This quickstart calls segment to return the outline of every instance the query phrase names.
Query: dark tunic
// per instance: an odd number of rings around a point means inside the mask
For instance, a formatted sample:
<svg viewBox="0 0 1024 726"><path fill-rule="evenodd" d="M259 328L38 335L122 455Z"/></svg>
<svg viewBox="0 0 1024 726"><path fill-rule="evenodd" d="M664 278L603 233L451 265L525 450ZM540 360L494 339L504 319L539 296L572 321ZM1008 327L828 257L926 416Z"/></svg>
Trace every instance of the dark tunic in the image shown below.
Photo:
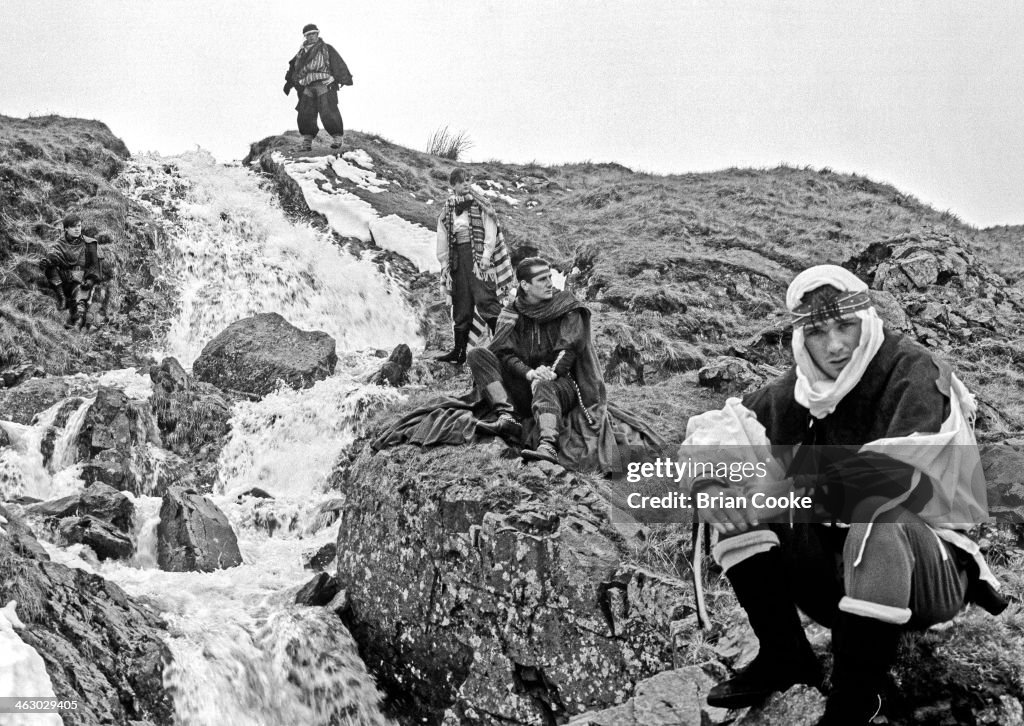
<svg viewBox="0 0 1024 726"><path fill-rule="evenodd" d="M527 372L539 366L552 365L561 353L563 354L555 368L556 373L561 377L572 371L578 355L585 345L585 330L580 311L571 310L559 318L544 322L520 314L510 333L492 348L507 375L525 380Z"/></svg>
<svg viewBox="0 0 1024 726"><path fill-rule="evenodd" d="M908 491L915 469L880 453L856 453L860 446L878 439L937 432L949 414L950 369L915 342L886 330L882 345L866 369L859 383L839 402L832 414L817 420L794 399L796 368L744 398L743 404L756 414L773 446L790 450L794 444L802 444L786 473L797 478L797 486L814 488L816 503L835 519L848 522L861 518L874 507L858 508L867 501L879 505ZM931 481L924 475L904 507L918 512L931 495Z"/></svg>

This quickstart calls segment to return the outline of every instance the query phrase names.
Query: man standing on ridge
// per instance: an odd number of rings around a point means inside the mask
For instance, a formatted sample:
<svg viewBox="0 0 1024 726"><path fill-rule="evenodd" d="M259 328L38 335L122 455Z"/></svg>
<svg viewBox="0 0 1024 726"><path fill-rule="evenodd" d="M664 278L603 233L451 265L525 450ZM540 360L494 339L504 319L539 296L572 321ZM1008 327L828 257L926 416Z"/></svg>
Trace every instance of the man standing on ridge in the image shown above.
<svg viewBox="0 0 1024 726"><path fill-rule="evenodd" d="M51 248L41 263L41 268L56 296L59 310L70 310L65 327L85 327L87 323L86 315L91 288L101 281L102 274L100 268L97 240L82 235L82 221L77 214L68 214L63 221L63 233L60 240Z"/></svg>
<svg viewBox="0 0 1024 726"><path fill-rule="evenodd" d="M474 325L474 318L478 317L493 331L502 306L501 299L510 294L514 284L510 259L499 230L495 211L471 186L463 169L457 168L451 172L449 180L454 192L446 201L438 219L436 256L441 265L441 285L443 292L450 297L454 331L454 349L436 360L460 365L466 361L466 351Z"/></svg>
<svg viewBox="0 0 1024 726"><path fill-rule="evenodd" d="M331 149L340 148L343 142L344 126L338 106L338 91L341 86L352 85L353 79L344 61L335 49L320 38L316 24L308 24L303 28L304 42L289 64L283 89L286 96L294 86L300 98L296 107L298 129L303 139L300 150L310 152L314 138L318 133L317 116L322 121L324 128L332 137Z"/></svg>

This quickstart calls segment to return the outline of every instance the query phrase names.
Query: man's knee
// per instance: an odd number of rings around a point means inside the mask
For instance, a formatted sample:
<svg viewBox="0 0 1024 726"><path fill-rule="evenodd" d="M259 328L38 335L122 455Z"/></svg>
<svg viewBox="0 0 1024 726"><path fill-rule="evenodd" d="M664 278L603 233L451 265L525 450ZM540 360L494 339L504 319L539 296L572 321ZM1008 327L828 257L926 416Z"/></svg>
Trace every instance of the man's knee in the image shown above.
<svg viewBox="0 0 1024 726"><path fill-rule="evenodd" d="M475 347L467 350L467 362L471 365L497 365L498 361L496 355L489 349L485 347Z"/></svg>

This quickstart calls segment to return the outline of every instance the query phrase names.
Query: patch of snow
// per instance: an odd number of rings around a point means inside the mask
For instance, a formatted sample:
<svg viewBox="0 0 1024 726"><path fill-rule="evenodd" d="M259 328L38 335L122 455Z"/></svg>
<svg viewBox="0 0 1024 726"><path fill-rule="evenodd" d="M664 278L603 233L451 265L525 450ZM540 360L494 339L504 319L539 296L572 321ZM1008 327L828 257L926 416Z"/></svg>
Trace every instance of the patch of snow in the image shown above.
<svg viewBox="0 0 1024 726"><path fill-rule="evenodd" d="M338 175L352 180L352 175L358 176L371 186L376 176L329 156L331 163L322 159L294 161L287 159L282 155L275 155L273 160L283 165L287 172L300 186L308 207L326 217L330 226L343 237L352 237L367 242L372 241L383 249L394 251L412 261L421 272L437 272L441 269L436 257L436 233L424 226L407 221L394 214L382 219L370 203L343 189L317 185L317 180L327 180L321 171L330 163Z"/></svg>
<svg viewBox="0 0 1024 726"><path fill-rule="evenodd" d="M394 251L412 261L420 271L439 272L441 268L436 256L437 233L421 225L410 222L396 215L390 215L370 222L370 230L377 246Z"/></svg>
<svg viewBox="0 0 1024 726"><path fill-rule="evenodd" d="M566 276L557 269L552 268L552 283L557 289L561 290L565 289L566 280Z"/></svg>
<svg viewBox="0 0 1024 726"><path fill-rule="evenodd" d="M368 153L361 149L357 149L343 153L342 158L352 162L366 169L372 169L374 165L372 159Z"/></svg>
<svg viewBox="0 0 1024 726"><path fill-rule="evenodd" d="M343 158L330 157L331 159L330 166L339 178L347 179L351 181L359 187L373 193L380 193L386 190L380 184L387 184L387 182L379 179L372 171L368 171L359 167L349 163Z"/></svg>

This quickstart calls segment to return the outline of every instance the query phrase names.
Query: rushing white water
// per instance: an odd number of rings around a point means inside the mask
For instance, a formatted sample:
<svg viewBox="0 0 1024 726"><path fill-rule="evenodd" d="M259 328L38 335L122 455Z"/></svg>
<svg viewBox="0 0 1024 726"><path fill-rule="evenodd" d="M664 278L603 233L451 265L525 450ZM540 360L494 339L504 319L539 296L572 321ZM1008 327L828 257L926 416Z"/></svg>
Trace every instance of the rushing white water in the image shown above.
<svg viewBox="0 0 1024 726"><path fill-rule="evenodd" d="M134 160L122 176L125 190L155 211L165 215L165 269L161 271L180 293L180 306L159 356L172 354L188 369L208 342L231 322L262 312L276 312L302 330L323 330L334 338L339 352L371 348L390 348L402 341L415 348L421 345L414 316L397 289L384 278L372 262L356 258L340 249L328 236L307 225L290 224L273 195L261 186L259 178L244 168L219 166L203 151L167 159L144 157ZM166 173L170 164L180 176Z"/></svg>
<svg viewBox="0 0 1024 726"><path fill-rule="evenodd" d="M311 227L289 223L276 202L251 173L240 168L216 166L206 154L198 153L172 159L146 158L131 161L121 181L126 192L162 215L161 248L156 255L181 299L160 354L173 355L189 368L205 344L234 320L262 311L276 311L301 329L326 331L336 339L340 361L335 375L305 390L282 389L255 402L234 404L230 436L218 459L218 479L210 499L224 512L236 534L243 564L209 573L161 571L156 564L160 497L134 495L136 553L132 561L97 561L89 547L45 545L54 560L100 574L157 610L168 624L173 662L165 669L165 684L173 696L180 726L257 726L386 723L378 709L380 697L340 619L328 610L294 605L295 593L313 574L302 567L302 554L334 541L337 528L327 526L319 506L338 495L326 490L327 478L341 450L354 440L360 420L373 408L401 394L360 382L382 362L364 351L404 342L419 347L415 318L393 283L372 264L348 255ZM0 455L0 499L24 493L44 500L82 489L75 444L91 398L86 396L60 432L51 429L64 401L45 411L31 427L0 421L14 443ZM92 386L113 385L135 400L151 396L150 380L132 371L113 371L91 380ZM55 450L47 469L40 447L49 429ZM157 449L148 456L156 471L166 455ZM142 490L156 483L157 473L148 472ZM244 495L257 486L271 497Z"/></svg>

